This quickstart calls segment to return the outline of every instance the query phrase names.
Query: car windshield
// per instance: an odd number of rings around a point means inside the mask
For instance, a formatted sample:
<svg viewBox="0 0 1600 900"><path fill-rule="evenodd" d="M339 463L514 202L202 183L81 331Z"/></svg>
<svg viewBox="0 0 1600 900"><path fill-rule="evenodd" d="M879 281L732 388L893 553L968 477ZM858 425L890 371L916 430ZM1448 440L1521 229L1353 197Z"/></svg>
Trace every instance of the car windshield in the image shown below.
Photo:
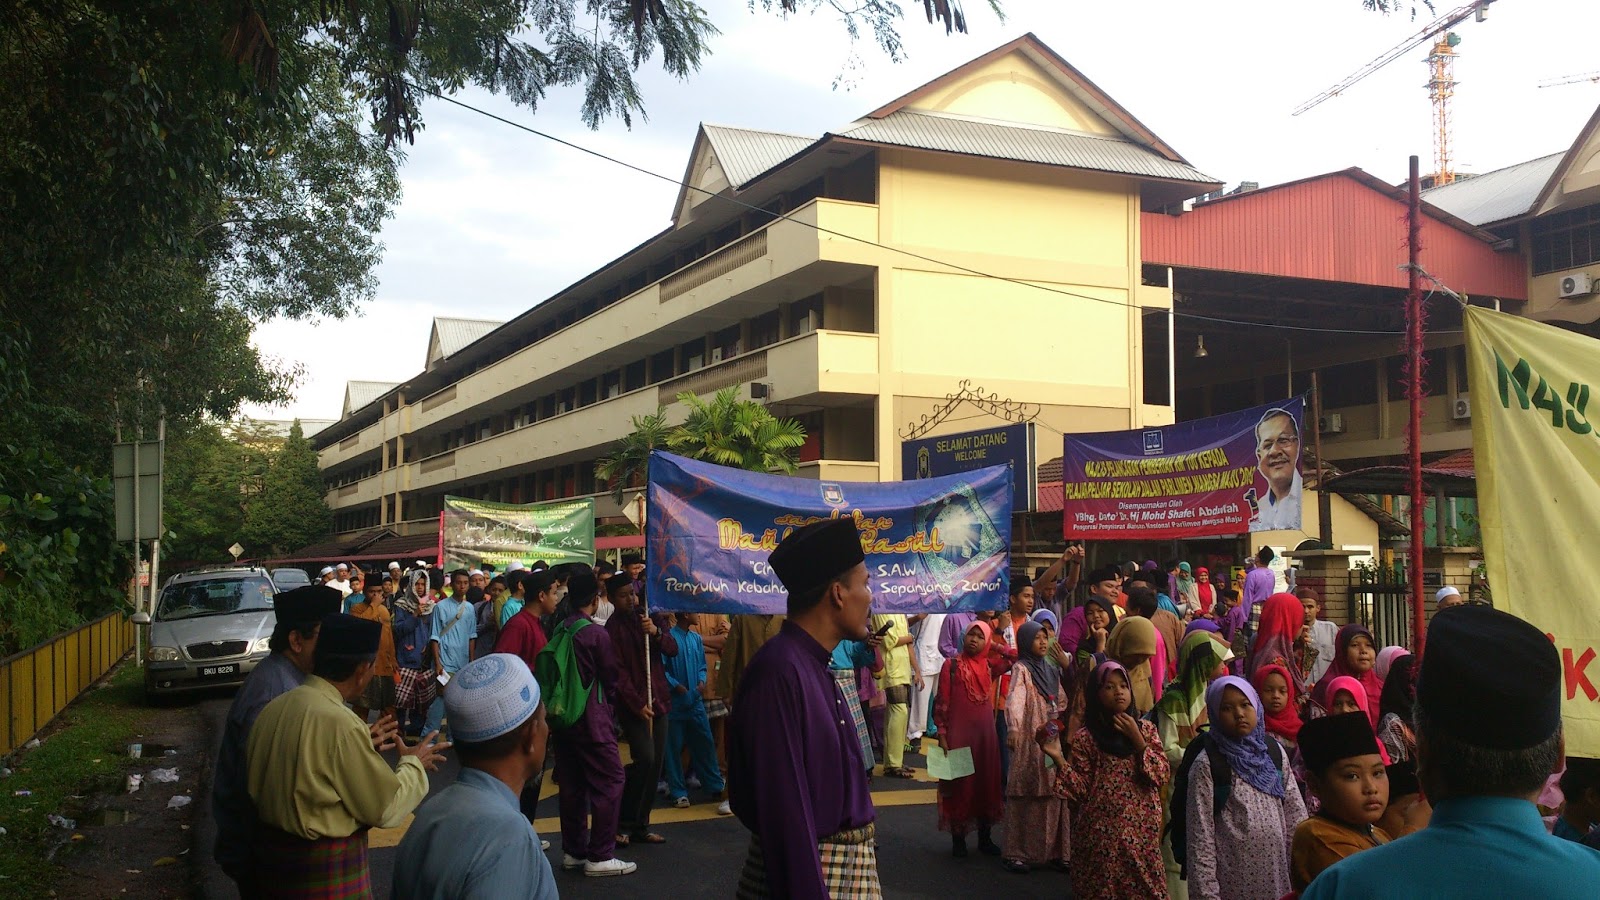
<svg viewBox="0 0 1600 900"><path fill-rule="evenodd" d="M186 581L169 585L163 591L154 617L159 620L173 620L272 609L274 589L270 581L262 577L245 577Z"/></svg>

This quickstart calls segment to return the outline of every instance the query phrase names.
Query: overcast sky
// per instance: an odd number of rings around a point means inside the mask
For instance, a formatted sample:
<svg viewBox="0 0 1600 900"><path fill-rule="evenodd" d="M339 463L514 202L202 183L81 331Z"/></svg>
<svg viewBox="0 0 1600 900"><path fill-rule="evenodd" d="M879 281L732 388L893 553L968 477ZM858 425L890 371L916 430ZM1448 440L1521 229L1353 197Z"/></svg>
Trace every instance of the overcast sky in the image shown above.
<svg viewBox="0 0 1600 900"><path fill-rule="evenodd" d="M575 92L553 94L534 114L484 92L464 92L460 99L675 179L681 177L700 121L818 136L1025 32L1032 31L1199 168L1230 186L1245 179L1270 184L1354 166L1398 183L1411 153L1432 165L1432 133L1423 50L1413 51L1342 95L1297 118L1289 111L1420 29L1426 22L1365 12L1359 0L1138 0L1096 4L1080 0L1005 0L1008 21L998 23L981 0L966 0L971 34L950 36L923 23L918 0L900 0L914 15L902 26L910 58L897 66L866 44L848 89L833 89L848 56L844 29L825 15L788 20L748 12L745 0L701 0L722 32L701 72L680 82L646 69L641 78L650 121L583 128ZM272 418L338 418L347 379L401 381L421 371L434 315L506 320L615 258L668 224L678 188L434 100L424 106L425 125L402 170L404 199L381 236L386 246L376 298L358 315L341 321L269 323L254 336L262 352L305 367L295 402L277 409L249 408L247 414ZM1566 149L1600 101L1600 82L1539 89L1545 79L1600 69L1583 36L1600 33L1600 4L1592 0L1500 0L1485 23L1459 26L1454 142L1457 171L1482 172ZM1440 0L1441 12L1466 0Z"/></svg>

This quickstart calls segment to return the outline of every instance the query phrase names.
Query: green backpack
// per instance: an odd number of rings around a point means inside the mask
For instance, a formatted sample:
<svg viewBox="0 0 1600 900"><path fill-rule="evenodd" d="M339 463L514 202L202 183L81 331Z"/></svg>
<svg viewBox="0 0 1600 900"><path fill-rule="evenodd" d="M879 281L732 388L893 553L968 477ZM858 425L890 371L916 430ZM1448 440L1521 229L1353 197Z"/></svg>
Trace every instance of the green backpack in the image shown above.
<svg viewBox="0 0 1600 900"><path fill-rule="evenodd" d="M564 623L557 627L549 643L540 651L535 660L534 674L539 684L551 728L560 730L572 727L584 714L589 697L590 686L582 683L575 652L574 637L579 630L595 624L591 619L581 618L572 624Z"/></svg>

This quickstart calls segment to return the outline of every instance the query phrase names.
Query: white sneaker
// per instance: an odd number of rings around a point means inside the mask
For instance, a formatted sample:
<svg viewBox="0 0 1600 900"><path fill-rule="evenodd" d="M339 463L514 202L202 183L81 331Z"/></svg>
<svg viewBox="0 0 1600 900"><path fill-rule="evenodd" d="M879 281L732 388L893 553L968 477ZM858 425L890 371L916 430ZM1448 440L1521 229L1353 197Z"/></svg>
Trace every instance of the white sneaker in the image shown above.
<svg viewBox="0 0 1600 900"><path fill-rule="evenodd" d="M549 840L541 839L541 851L545 851L549 850L551 845Z"/></svg>
<svg viewBox="0 0 1600 900"><path fill-rule="evenodd" d="M602 877L626 875L635 872L638 866L634 863L614 858L600 862L588 862L584 864L584 874L588 877Z"/></svg>
<svg viewBox="0 0 1600 900"><path fill-rule="evenodd" d="M585 868L588 864L586 860L574 857L564 852L563 851L562 866L562 870L575 870Z"/></svg>
<svg viewBox="0 0 1600 900"><path fill-rule="evenodd" d="M724 800L719 805L716 810L717 814L723 816L728 816L733 814L731 808L730 801Z"/></svg>
<svg viewBox="0 0 1600 900"><path fill-rule="evenodd" d="M691 774L687 777L686 782L687 787L694 789L698 789L702 787L701 783L696 775Z"/></svg>
<svg viewBox="0 0 1600 900"><path fill-rule="evenodd" d="M666 795L670 792L666 780L659 780L657 786L657 793L661 795Z"/></svg>
<svg viewBox="0 0 1600 900"><path fill-rule="evenodd" d="M690 807L691 803L688 797L678 797L674 802L674 807L680 809L686 809Z"/></svg>

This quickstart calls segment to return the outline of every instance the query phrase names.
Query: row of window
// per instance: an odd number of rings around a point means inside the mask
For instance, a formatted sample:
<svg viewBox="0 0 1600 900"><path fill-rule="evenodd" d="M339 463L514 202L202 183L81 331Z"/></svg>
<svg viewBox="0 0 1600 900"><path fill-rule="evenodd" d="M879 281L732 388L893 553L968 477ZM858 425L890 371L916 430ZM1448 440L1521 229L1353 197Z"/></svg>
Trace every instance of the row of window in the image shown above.
<svg viewBox="0 0 1600 900"><path fill-rule="evenodd" d="M1387 359L1387 379L1381 377L1380 360L1367 360L1320 368L1318 377L1322 407L1329 409L1376 404L1382 398L1388 401L1405 400L1404 357L1394 356ZM1254 377L1215 385L1187 387L1179 390L1177 416L1180 421L1228 412L1282 399L1286 385L1281 375L1268 375L1263 378ZM1452 380L1461 387L1467 384L1465 346L1427 350L1424 355L1424 379L1427 392L1434 396L1442 395ZM1291 378L1294 396L1311 390L1311 370L1296 370Z"/></svg>
<svg viewBox="0 0 1600 900"><path fill-rule="evenodd" d="M802 335L823 327L823 295L819 293L805 299L733 325L703 337L611 369L605 373L476 421L467 423L448 432L420 440L420 454L424 458L478 442L501 433L550 418L715 365L740 354L772 345L783 339Z"/></svg>
<svg viewBox="0 0 1600 900"><path fill-rule="evenodd" d="M1564 270L1600 262L1600 204L1534 219L1531 225L1532 251L1532 273L1537 275Z"/></svg>

